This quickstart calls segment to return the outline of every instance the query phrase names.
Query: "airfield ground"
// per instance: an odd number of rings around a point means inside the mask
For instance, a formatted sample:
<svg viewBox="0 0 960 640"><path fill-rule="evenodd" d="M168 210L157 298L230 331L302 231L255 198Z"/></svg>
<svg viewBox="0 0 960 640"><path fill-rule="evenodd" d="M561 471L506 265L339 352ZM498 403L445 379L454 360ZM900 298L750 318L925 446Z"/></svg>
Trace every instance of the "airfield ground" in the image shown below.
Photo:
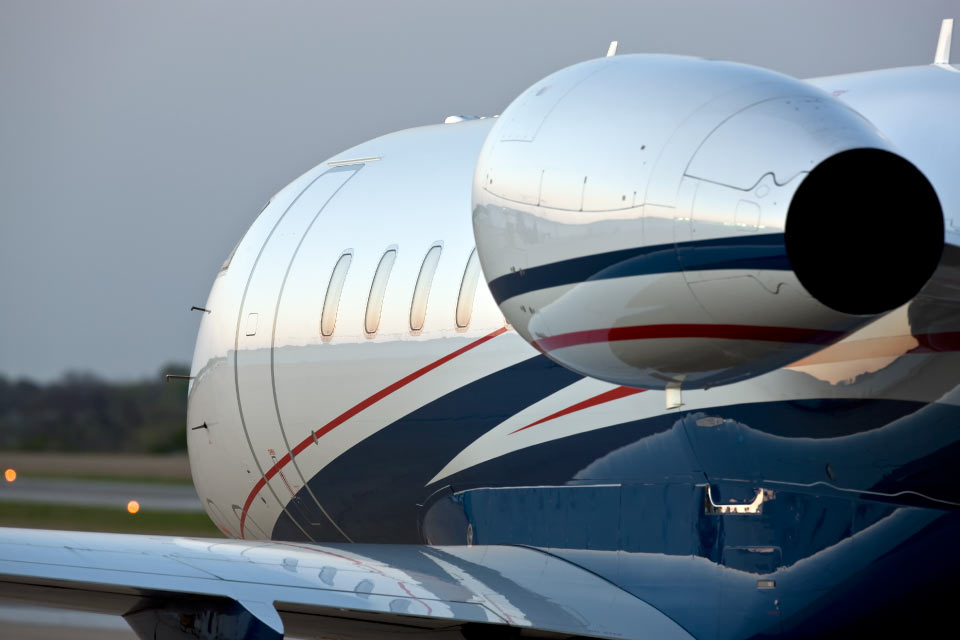
<svg viewBox="0 0 960 640"><path fill-rule="evenodd" d="M0 527L18 527L211 537L222 536L205 514L192 486L188 461L185 455L159 456L84 454L34 454L0 452L0 475L8 469L16 470L16 479L10 483L0 476ZM77 640L135 640L135 636L120 617L42 607L33 607L13 602L0 601L0 637L24 640L50 640L68 637ZM135 515L128 512L127 502L136 499L141 507Z"/></svg>
<svg viewBox="0 0 960 640"><path fill-rule="evenodd" d="M0 471L15 469L17 478L11 483L0 478L0 527L17 527L215 537L222 535L206 516L191 484L189 464L185 455L173 456L0 453ZM134 514L128 513L129 500L137 500L141 508Z"/></svg>

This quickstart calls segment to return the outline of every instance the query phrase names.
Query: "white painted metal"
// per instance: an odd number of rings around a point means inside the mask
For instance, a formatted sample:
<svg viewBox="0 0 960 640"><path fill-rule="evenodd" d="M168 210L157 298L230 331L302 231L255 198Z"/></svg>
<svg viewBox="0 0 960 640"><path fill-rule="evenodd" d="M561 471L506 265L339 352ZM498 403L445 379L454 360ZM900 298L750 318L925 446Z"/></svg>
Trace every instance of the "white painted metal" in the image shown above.
<svg viewBox="0 0 960 640"><path fill-rule="evenodd" d="M791 199L809 170L845 149L895 149L864 117L812 84L746 65L668 56L628 55L590 61L562 70L533 85L512 103L491 130L478 159L473 192L473 221L481 263L488 282L611 252L662 247L663 259L652 252L650 262L676 260L684 267L629 277L599 278L508 294L499 302L510 323L525 339L545 350L552 359L577 372L620 384L649 388L715 386L777 368L821 349L822 343L789 340L710 338L625 339L616 343L594 338L588 343L549 342L551 338L646 326L753 326L849 333L872 318L837 312L810 296L792 271L764 269L686 269L695 252L673 254L675 244L783 233Z"/></svg>
<svg viewBox="0 0 960 640"><path fill-rule="evenodd" d="M519 340L496 340L445 366L442 376L415 382L323 436L323 445L305 448L267 482L261 478L317 430L370 395L423 366L503 326L503 317L486 288L474 286L474 296L464 296L461 315L474 300L468 327L457 326L457 309L466 266L474 248L468 216L448 215L448 211L468 210L473 163L491 122L479 119L451 127L437 126L396 133L339 154L345 158L385 158L371 164L352 163L332 170L353 175L319 211L319 203L290 212L316 217L314 224L304 223L282 236L288 252L271 266L273 278L262 285L252 279L248 301L261 295L268 316L261 315L256 345L239 342L237 352L222 319L240 312L237 294L220 301L221 290L244 287L256 257L275 225L300 192L331 169L326 162L274 198L242 241L229 268L217 279L209 302L218 306L200 325L188 416L192 421L221 410L229 419L216 418L208 431L190 433L192 472L211 516L223 530L239 537L244 506L249 507L243 535L267 538L284 504L294 522L323 514L323 505L288 505L294 494L330 460L402 415L475 379L535 354ZM432 283L428 310L420 333L410 331L410 309L424 254L440 239L444 245ZM374 338L364 328L369 292L385 247L396 247L396 258L384 293L382 311ZM319 329L332 267L348 248L353 251L340 296L333 334L325 337ZM239 419L236 390L229 390L234 360L241 362L240 384L246 385L245 371L260 377L255 390L241 386L242 400L247 427ZM247 463L242 472L249 480L242 483L220 469L224 442ZM436 167L430 190L411 177L427 165ZM430 214L429 225L409 225L410 219ZM357 212L378 212L375 225ZM343 382L363 378L364 385ZM255 491L256 482L266 482L262 489Z"/></svg>
<svg viewBox="0 0 960 640"><path fill-rule="evenodd" d="M941 67L929 66L898 68L812 79L809 83L833 95L869 120L901 155L918 167L931 182L943 209L948 243L960 246L960 182L956 178L960 121L956 116L960 100L960 74L944 73Z"/></svg>

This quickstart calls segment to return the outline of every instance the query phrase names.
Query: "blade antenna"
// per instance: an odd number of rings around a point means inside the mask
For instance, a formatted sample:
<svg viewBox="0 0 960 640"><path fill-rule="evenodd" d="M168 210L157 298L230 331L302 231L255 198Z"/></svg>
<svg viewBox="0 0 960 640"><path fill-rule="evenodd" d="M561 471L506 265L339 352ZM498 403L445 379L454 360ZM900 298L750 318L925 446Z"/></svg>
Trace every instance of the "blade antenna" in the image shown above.
<svg viewBox="0 0 960 640"><path fill-rule="evenodd" d="M606 54L606 57L612 57L616 55L618 45L618 41L616 40L611 41Z"/></svg>
<svg viewBox="0 0 960 640"><path fill-rule="evenodd" d="M942 21L935 57L934 64L941 66L950 66L950 61L951 43L953 27L953 19L949 18Z"/></svg>

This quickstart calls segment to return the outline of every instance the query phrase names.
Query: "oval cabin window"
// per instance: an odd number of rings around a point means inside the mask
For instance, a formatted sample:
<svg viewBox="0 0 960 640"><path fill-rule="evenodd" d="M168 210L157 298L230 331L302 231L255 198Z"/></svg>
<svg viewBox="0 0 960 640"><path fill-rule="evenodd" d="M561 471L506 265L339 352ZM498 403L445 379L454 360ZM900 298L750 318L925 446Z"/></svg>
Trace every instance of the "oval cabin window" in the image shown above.
<svg viewBox="0 0 960 640"><path fill-rule="evenodd" d="M435 245L428 250L423 262L417 279L411 304L410 319L410 325L411 331L420 332L424 326L429 294L442 250L441 246Z"/></svg>
<svg viewBox="0 0 960 640"><path fill-rule="evenodd" d="M348 250L344 252L336 262L328 285L321 316L321 334L327 337L332 336L335 326L339 303L341 296L346 276L352 260L352 252Z"/></svg>
<svg viewBox="0 0 960 640"><path fill-rule="evenodd" d="M365 317L364 326L366 334L375 334L379 325L382 309L384 296L387 284L397 253L396 249L390 249L385 252L378 265L369 294Z"/></svg>
<svg viewBox="0 0 960 640"><path fill-rule="evenodd" d="M472 314L477 286L479 277L481 270L475 248L469 257L462 281L457 303L456 312L456 326L461 329L468 327Z"/></svg>

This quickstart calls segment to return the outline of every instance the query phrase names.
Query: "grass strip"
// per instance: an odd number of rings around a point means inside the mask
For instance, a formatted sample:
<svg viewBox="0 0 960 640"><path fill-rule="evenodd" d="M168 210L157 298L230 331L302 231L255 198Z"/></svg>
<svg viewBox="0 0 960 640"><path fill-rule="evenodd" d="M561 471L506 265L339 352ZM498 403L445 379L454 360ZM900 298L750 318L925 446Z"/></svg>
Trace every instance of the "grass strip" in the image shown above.
<svg viewBox="0 0 960 640"><path fill-rule="evenodd" d="M204 513L191 513L142 510L136 514L130 514L121 508L49 505L11 502L0 502L0 527L12 527L145 534L174 535L205 537L224 537Z"/></svg>

